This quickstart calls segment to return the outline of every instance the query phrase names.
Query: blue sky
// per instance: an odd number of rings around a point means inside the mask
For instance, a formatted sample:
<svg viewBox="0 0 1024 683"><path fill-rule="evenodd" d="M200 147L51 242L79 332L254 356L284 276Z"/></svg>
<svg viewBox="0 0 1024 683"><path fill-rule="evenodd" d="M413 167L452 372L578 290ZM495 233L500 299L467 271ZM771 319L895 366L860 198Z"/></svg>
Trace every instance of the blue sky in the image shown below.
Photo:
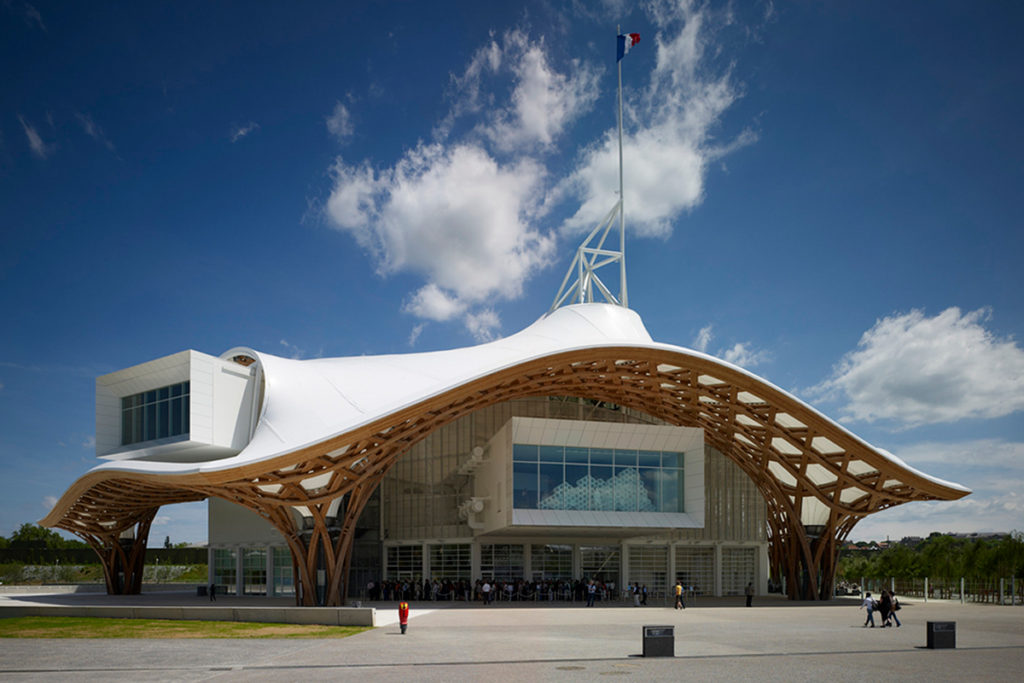
<svg viewBox="0 0 1024 683"><path fill-rule="evenodd" d="M1021 295L1024 47L1017 34L1024 12L1017 3L632 3L624 2L426 3L52 3L6 0L0 4L0 231L0 331L0 534L37 519L94 460L94 377L187 348L217 355L236 344L299 358L406 352L462 346L516 332L547 311L581 234L614 204L615 26L643 37L623 62L626 102L626 199L630 303L656 338L730 359L803 398L859 435L931 474L969 486L976 493L957 503L907 505L869 517L854 530L854 539L945 531L1024 530L1024 308ZM198 542L207 537L203 504L162 508L151 536Z"/></svg>

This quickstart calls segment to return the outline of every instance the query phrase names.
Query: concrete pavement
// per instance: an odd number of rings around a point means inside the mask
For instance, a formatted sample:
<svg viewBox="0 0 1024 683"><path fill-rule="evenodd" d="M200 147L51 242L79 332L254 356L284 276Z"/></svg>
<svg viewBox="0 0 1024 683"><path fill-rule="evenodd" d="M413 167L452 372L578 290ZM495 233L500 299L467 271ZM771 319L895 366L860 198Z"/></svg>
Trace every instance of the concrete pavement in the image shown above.
<svg viewBox="0 0 1024 683"><path fill-rule="evenodd" d="M411 603L412 617L407 635L399 634L395 603L377 603L379 628L350 638L323 640L58 640L8 639L0 641L0 678L7 680L56 680L72 673L84 680L237 681L295 679L310 680L526 680L593 681L595 676L629 676L636 680L803 680L825 677L842 681L874 676L898 680L1019 680L1024 664L1024 608L904 601L903 628L862 628L864 614L853 599L815 605L758 597L753 608L742 607L742 598L700 601L683 612L660 606L637 608L626 606L584 607L523 603L465 606L458 603ZM642 626L660 624L675 626L675 658L642 658ZM926 621L957 621L956 650L926 650ZM76 601L83 596L50 597L45 599ZM167 596L138 596L145 600L168 600Z"/></svg>

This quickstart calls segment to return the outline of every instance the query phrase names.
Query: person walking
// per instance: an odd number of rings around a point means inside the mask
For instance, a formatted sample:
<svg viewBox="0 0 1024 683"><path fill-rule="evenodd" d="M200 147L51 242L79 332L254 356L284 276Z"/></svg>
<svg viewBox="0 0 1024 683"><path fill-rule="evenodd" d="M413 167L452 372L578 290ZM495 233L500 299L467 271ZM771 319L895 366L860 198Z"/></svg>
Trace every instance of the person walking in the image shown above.
<svg viewBox="0 0 1024 683"><path fill-rule="evenodd" d="M754 588L752 582L748 582L744 592L746 597L746 607L752 607L752 599L754 595Z"/></svg>
<svg viewBox="0 0 1024 683"><path fill-rule="evenodd" d="M216 583L211 583L209 587L209 593L210 601L216 601Z"/></svg>
<svg viewBox="0 0 1024 683"><path fill-rule="evenodd" d="M591 579L587 586L587 607L593 607L596 595L596 590L597 588L595 582Z"/></svg>
<svg viewBox="0 0 1024 683"><path fill-rule="evenodd" d="M685 609L685 605L683 601L683 588L681 582L678 579L674 588L675 594L675 602L674 609Z"/></svg>
<svg viewBox="0 0 1024 683"><path fill-rule="evenodd" d="M872 597L870 592L867 592L860 608L866 609L867 615L866 620L863 627L866 627L870 624L873 629L875 625L873 613L874 611L876 602Z"/></svg>

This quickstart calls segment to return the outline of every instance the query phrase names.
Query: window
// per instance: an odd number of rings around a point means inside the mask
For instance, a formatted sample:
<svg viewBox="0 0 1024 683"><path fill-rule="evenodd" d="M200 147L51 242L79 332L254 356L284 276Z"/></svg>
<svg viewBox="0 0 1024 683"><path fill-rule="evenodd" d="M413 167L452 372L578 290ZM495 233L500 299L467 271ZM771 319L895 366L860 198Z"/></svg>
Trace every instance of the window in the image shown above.
<svg viewBox="0 0 1024 683"><path fill-rule="evenodd" d="M618 584L620 567L620 552L618 546L581 546L580 551L581 571L583 579L603 582L613 588Z"/></svg>
<svg viewBox="0 0 1024 683"><path fill-rule="evenodd" d="M430 571L431 578L439 580L448 580L471 579L471 546L467 544L438 544L440 545L429 545Z"/></svg>
<svg viewBox="0 0 1024 683"><path fill-rule="evenodd" d="M744 589L748 582L752 582L756 579L755 570L756 549L752 547L727 547L722 549L722 595L742 595Z"/></svg>
<svg viewBox="0 0 1024 683"><path fill-rule="evenodd" d="M266 553L265 548L244 548L243 553L243 595L265 595L267 590Z"/></svg>
<svg viewBox="0 0 1024 683"><path fill-rule="evenodd" d="M295 594L292 557L288 547L275 546L273 549L274 582L273 591L274 596L290 596Z"/></svg>
<svg viewBox="0 0 1024 683"><path fill-rule="evenodd" d="M187 434L189 434L190 382L185 382L164 387L122 398L122 430L121 445L126 445Z"/></svg>
<svg viewBox="0 0 1024 683"><path fill-rule="evenodd" d="M566 545L531 545L531 564L534 580L572 580L572 546Z"/></svg>
<svg viewBox="0 0 1024 683"><path fill-rule="evenodd" d="M522 545L496 545L481 545L481 574L484 579L493 580L510 581L523 578L524 564L524 551Z"/></svg>
<svg viewBox="0 0 1024 683"><path fill-rule="evenodd" d="M387 551L387 574L389 579L406 580L418 579L423 572L422 559L422 545L407 545L405 546L388 546Z"/></svg>
<svg viewBox="0 0 1024 683"><path fill-rule="evenodd" d="M213 550L214 570L214 582L218 593L232 595L237 594L237 551L233 548L218 548Z"/></svg>
<svg viewBox="0 0 1024 683"><path fill-rule="evenodd" d="M665 596L667 579L667 548L655 546L630 546L628 550L629 564L629 583L635 582L648 587L649 596L653 598L660 598Z"/></svg>
<svg viewBox="0 0 1024 683"><path fill-rule="evenodd" d="M513 506L520 509L660 512L680 513L684 511L683 488L683 454L677 452L641 451L626 449L544 446L513 444Z"/></svg>
<svg viewBox="0 0 1024 683"><path fill-rule="evenodd" d="M714 548L704 546L677 546L675 550L676 562L676 577L685 589L697 595L712 595L714 591Z"/></svg>

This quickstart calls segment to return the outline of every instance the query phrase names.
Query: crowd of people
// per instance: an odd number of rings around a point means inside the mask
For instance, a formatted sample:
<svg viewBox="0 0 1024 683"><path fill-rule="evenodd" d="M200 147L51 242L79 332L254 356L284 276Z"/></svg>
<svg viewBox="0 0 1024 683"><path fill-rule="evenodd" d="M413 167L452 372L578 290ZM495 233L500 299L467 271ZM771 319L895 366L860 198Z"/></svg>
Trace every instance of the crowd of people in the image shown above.
<svg viewBox="0 0 1024 683"><path fill-rule="evenodd" d="M626 586L620 595L617 591L615 583L595 580L540 580L528 581L522 578L506 581L481 579L476 581L443 579L423 580L386 580L369 582L366 587L366 598L371 601L461 601L488 604L498 601L510 602L523 601L562 601L594 603L599 601L620 600L632 600L636 606L647 605L648 591L646 584L634 583Z"/></svg>

